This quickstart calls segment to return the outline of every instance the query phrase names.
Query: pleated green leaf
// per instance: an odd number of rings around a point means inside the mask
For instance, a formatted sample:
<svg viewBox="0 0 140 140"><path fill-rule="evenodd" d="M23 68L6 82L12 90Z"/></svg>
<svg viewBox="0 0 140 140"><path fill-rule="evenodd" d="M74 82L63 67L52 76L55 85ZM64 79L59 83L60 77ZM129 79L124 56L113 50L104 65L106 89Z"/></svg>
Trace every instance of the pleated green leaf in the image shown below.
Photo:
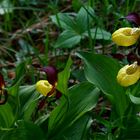
<svg viewBox="0 0 140 140"><path fill-rule="evenodd" d="M118 139L116 140L140 140L140 119L138 118L133 118L132 116L131 120L129 120L124 128L125 129L122 129L121 133Z"/></svg>
<svg viewBox="0 0 140 140"><path fill-rule="evenodd" d="M116 77L120 67L119 63L113 59L109 58L109 57L97 54L90 53L86 52L81 52L77 54L84 62L85 66L84 68L85 72L85 75L88 81L92 83L102 90L102 92L106 94L111 101L112 103L115 107L118 114L122 116L124 112L128 106L126 97L124 88L120 86L117 82Z"/></svg>
<svg viewBox="0 0 140 140"><path fill-rule="evenodd" d="M90 125L91 127L92 120L91 116L88 114L86 114L81 117L67 129L65 130L62 136L60 136L60 138L61 140L65 139L70 140L88 140L89 136L88 135Z"/></svg>
<svg viewBox="0 0 140 140"><path fill-rule="evenodd" d="M36 92L35 87L34 85L30 86L24 86L20 87L19 92L19 98L20 106L19 111L20 109L19 115L19 119L24 118L24 120L31 120L31 116L33 112L34 112L38 102L39 96L40 94Z"/></svg>
<svg viewBox="0 0 140 140"><path fill-rule="evenodd" d="M81 36L79 34L72 30L66 30L62 32L58 38L54 46L56 48L71 48L78 44L80 41L81 40Z"/></svg>
<svg viewBox="0 0 140 140"><path fill-rule="evenodd" d="M17 124L17 127L13 129L11 127L11 130L0 131L0 135L1 133L0 138L2 140L32 140L30 139L39 140L45 140L44 137L44 135L40 128L34 124L30 122L31 123L23 121L19 121Z"/></svg>
<svg viewBox="0 0 140 140"><path fill-rule="evenodd" d="M75 86L70 89L69 90L68 96L62 98L61 101L60 105L51 113L49 121L49 125L48 127L49 133L48 137L55 140L58 136L63 135L65 131L69 130L70 127L80 118L87 112L91 110L95 107L98 100L99 93L99 89L98 89L92 84L88 82L85 82ZM73 131L72 129L71 131ZM79 127L80 129L80 126Z"/></svg>
<svg viewBox="0 0 140 140"><path fill-rule="evenodd" d="M0 128L8 128L12 126L10 125L12 125L14 121L14 117L12 107L7 103L4 105L0 105Z"/></svg>
<svg viewBox="0 0 140 140"><path fill-rule="evenodd" d="M68 86L68 82L70 75L70 68L72 64L72 62L73 62L71 58L69 56L69 58L63 71L58 74L58 81L57 88L61 93L66 94L67 92Z"/></svg>

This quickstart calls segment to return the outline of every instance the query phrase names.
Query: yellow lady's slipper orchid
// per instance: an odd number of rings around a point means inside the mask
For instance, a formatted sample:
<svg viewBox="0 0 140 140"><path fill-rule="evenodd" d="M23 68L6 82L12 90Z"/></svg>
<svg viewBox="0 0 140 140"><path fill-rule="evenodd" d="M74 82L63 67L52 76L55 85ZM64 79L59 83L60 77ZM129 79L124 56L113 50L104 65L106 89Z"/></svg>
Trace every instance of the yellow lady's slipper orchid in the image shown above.
<svg viewBox="0 0 140 140"><path fill-rule="evenodd" d="M127 46L125 47L130 46L136 43L140 35L140 28L136 28L124 27L126 28L121 28L115 31L112 35L112 39L117 45L122 46Z"/></svg>
<svg viewBox="0 0 140 140"><path fill-rule="evenodd" d="M37 82L36 85L36 90L40 93L45 96L47 96L49 92L52 92L50 91L54 88L53 87L47 80L41 80Z"/></svg>
<svg viewBox="0 0 140 140"><path fill-rule="evenodd" d="M124 66L124 67L120 69L117 76L117 80L120 85L126 87L134 84L139 80L140 76L140 66L137 65L137 62L132 63L134 64Z"/></svg>

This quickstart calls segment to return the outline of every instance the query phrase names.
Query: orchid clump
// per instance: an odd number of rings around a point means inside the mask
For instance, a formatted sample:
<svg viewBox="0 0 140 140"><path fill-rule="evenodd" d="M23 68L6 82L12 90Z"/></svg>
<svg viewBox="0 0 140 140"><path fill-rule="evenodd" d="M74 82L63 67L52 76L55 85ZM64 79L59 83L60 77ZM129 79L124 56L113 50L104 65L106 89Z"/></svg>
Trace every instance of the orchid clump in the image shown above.
<svg viewBox="0 0 140 140"><path fill-rule="evenodd" d="M138 27L130 28L132 27L127 27L121 28L117 30L112 34L112 38L113 42L114 42L119 46L121 46L128 47L133 45L136 44L136 50L135 59L137 61L130 65L127 65L121 68L118 73L117 78L118 83L122 86L126 87L135 84L140 78L140 60L139 55L140 45L139 41L140 37L140 17L139 15L135 13L132 13L125 17L129 22L135 23L134 24Z"/></svg>

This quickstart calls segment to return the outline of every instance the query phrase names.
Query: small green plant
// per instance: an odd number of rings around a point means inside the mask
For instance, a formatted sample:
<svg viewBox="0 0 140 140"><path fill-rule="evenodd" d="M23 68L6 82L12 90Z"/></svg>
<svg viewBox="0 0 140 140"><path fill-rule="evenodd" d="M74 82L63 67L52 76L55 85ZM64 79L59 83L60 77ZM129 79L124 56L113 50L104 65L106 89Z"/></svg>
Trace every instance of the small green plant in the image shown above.
<svg viewBox="0 0 140 140"><path fill-rule="evenodd" d="M79 44L82 39L88 38L91 40L89 41L96 40L102 40L100 39L106 40L110 40L111 38L111 34L103 29L99 27L97 22L98 22L97 18L98 18L95 14L94 10L90 7L89 6L85 7L82 7L77 14L73 13L58 13L57 15L51 16L52 21L59 27L65 30L59 35L59 36L54 46L56 48L70 48L74 47ZM90 44L91 46L91 49L93 49L92 47L94 47L93 44ZM97 26L94 25L96 25L97 23Z"/></svg>

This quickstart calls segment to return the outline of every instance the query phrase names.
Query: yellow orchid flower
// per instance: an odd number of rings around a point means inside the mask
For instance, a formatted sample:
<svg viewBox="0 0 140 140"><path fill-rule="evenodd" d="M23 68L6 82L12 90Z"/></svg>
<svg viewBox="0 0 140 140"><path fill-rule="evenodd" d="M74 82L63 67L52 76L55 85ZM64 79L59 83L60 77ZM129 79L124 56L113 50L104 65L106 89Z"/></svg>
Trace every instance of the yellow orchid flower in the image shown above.
<svg viewBox="0 0 140 140"><path fill-rule="evenodd" d="M36 90L44 96L46 96L52 91L53 87L47 80L41 80L37 82L36 85Z"/></svg>
<svg viewBox="0 0 140 140"><path fill-rule="evenodd" d="M134 84L139 80L140 76L140 66L138 66L137 62L132 63L134 64L124 66L124 67L120 69L117 76L117 80L120 85L126 87Z"/></svg>
<svg viewBox="0 0 140 140"><path fill-rule="evenodd" d="M126 28L121 28L117 30L112 34L112 38L113 42L115 42L117 45L122 46L127 46L125 47L130 46L136 43L140 35L140 28L136 28L124 27Z"/></svg>

